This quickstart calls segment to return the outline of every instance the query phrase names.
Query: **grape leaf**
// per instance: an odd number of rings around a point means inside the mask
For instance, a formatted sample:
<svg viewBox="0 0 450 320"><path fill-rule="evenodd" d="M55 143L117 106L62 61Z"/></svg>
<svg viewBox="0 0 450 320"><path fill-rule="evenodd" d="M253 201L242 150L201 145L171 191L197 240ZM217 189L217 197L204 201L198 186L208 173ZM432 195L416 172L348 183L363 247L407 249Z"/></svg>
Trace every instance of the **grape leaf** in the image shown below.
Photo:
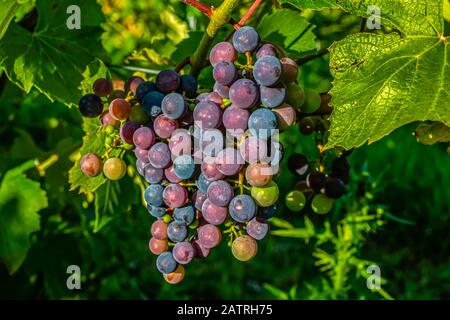
<svg viewBox="0 0 450 320"><path fill-rule="evenodd" d="M21 165L6 172L0 186L0 258L7 266L11 274L15 272L21 265L25 259L30 246L29 234L40 230L40 219L38 212L42 209L48 206L47 196L45 191L41 189L39 183L31 180L23 172L34 167L34 161L28 161Z"/></svg>
<svg viewBox="0 0 450 320"><path fill-rule="evenodd" d="M415 131L414 134L418 142L426 145L430 145L438 143L450 142L450 128L446 126L439 122L433 122L431 123L423 123L418 126Z"/></svg>
<svg viewBox="0 0 450 320"><path fill-rule="evenodd" d="M1 0L0 7L1 7L0 14L0 40L1 40L7 29L10 23L15 16L16 12L18 9L20 5L16 0Z"/></svg>
<svg viewBox="0 0 450 320"><path fill-rule="evenodd" d="M334 78L331 103L334 107L331 119L330 136L326 148L338 146L348 149L379 140L401 126L411 122L428 120L441 122L446 125L450 126L450 105L449 101L450 81L450 57L447 53L448 39L443 36L442 0L436 1L418 0L414 2L402 0L377 0L370 3L379 5L385 21L397 28L401 33L380 34L360 33L347 36L344 40L335 43L330 49L330 68ZM350 1L343 1L339 4L354 13L364 15L369 1L362 1L361 7L349 6Z"/></svg>
<svg viewBox="0 0 450 320"><path fill-rule="evenodd" d="M28 93L34 86L51 100L59 100L71 106L77 103L81 94L78 89L83 78L82 74L90 63L97 57L102 57L106 56L100 40L102 30L99 25L103 20L99 5L95 1L85 0L43 0L37 2L38 20L36 30L32 33L17 24L11 24L0 43L0 63L4 68L9 79ZM78 5L81 11L81 29L69 30L65 22L71 16L65 12L70 5Z"/></svg>
<svg viewBox="0 0 450 320"><path fill-rule="evenodd" d="M337 7L336 0L279 0L277 1L281 4L289 4L297 8L302 9L312 9L316 10L328 8L335 8Z"/></svg>
<svg viewBox="0 0 450 320"><path fill-rule="evenodd" d="M257 29L263 41L269 41L279 45L284 48L285 48L291 58L299 58L316 51L317 47L315 41L315 37L313 30L315 26L311 24L297 12L289 9L285 9L281 10L278 10L269 15L265 15L259 24Z"/></svg>

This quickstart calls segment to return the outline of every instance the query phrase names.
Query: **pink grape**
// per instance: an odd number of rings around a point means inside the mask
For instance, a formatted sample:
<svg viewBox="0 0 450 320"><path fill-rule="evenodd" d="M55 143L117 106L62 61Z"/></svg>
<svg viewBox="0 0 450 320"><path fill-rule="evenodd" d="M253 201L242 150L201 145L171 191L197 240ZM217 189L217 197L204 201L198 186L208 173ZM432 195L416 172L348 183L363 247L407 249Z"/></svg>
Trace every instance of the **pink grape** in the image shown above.
<svg viewBox="0 0 450 320"><path fill-rule="evenodd" d="M257 187L263 187L269 184L272 180L273 175L271 166L267 164L259 163L253 163L248 166L245 172L245 178L249 185Z"/></svg>
<svg viewBox="0 0 450 320"><path fill-rule="evenodd" d="M155 239L162 240L166 240L167 238L167 231L168 225L162 220L157 220L152 224L151 229L151 234Z"/></svg>
<svg viewBox="0 0 450 320"><path fill-rule="evenodd" d="M221 123L222 113L219 107L215 103L208 101L203 101L196 105L194 110L194 114L193 114L195 122L200 122L202 129L210 129L218 127Z"/></svg>
<svg viewBox="0 0 450 320"><path fill-rule="evenodd" d="M203 203L201 210L202 212L203 218L209 223L213 225L220 225L224 223L227 217L227 208L217 206L214 204L208 199L206 199Z"/></svg>
<svg viewBox="0 0 450 320"><path fill-rule="evenodd" d="M222 237L220 229L216 226L211 224L206 224L201 226L200 226L197 231L198 231L198 240L200 244L206 248L211 248L209 249L216 247L221 241Z"/></svg>
<svg viewBox="0 0 450 320"><path fill-rule="evenodd" d="M207 195L204 193L200 191L195 191L192 197L192 201L196 209L201 211L202 209L202 207L207 198Z"/></svg>
<svg viewBox="0 0 450 320"><path fill-rule="evenodd" d="M240 154L236 149L228 147L220 151L216 158L216 162L218 170L223 174L227 176L231 176L237 174L241 169L244 162Z"/></svg>
<svg viewBox="0 0 450 320"><path fill-rule="evenodd" d="M255 162L262 161L267 157L268 148L267 147L267 141L254 136L251 136L246 138L244 142L240 146L240 154L246 162L250 163L250 164Z"/></svg>
<svg viewBox="0 0 450 320"><path fill-rule="evenodd" d="M173 156L189 155L191 154L192 144L192 138L188 131L180 129L180 130L175 131L172 135L169 142L169 148Z"/></svg>
<svg viewBox="0 0 450 320"><path fill-rule="evenodd" d="M259 90L255 82L251 80L247 79L239 79L231 85L229 93L230 99L235 107L246 109L252 108L258 102L259 96Z"/></svg>
<svg viewBox="0 0 450 320"><path fill-rule="evenodd" d="M146 82L141 77L137 76L133 76L129 78L128 78L124 85L125 91L127 92L131 91L134 94L136 94L136 91L138 87L141 83Z"/></svg>
<svg viewBox="0 0 450 320"><path fill-rule="evenodd" d="M247 110L232 106L227 108L226 108L223 114L223 123L226 129L233 130L241 130L245 132L248 126L248 121L250 114L251 113Z"/></svg>
<svg viewBox="0 0 450 320"><path fill-rule="evenodd" d="M172 183L178 183L182 181L175 173L173 169L173 166L167 167L169 168L164 169L164 174L167 180Z"/></svg>
<svg viewBox="0 0 450 320"><path fill-rule="evenodd" d="M174 258L178 263L183 264L187 264L192 261L192 260L195 256L195 250L191 243L184 241L185 242L180 242L175 245L172 252Z"/></svg>
<svg viewBox="0 0 450 320"><path fill-rule="evenodd" d="M93 153L88 153L81 158L80 162L80 166L81 170L85 176L92 177L98 176L102 171L103 167L102 161L99 156Z"/></svg>
<svg viewBox="0 0 450 320"><path fill-rule="evenodd" d="M100 119L101 119L102 128L103 127L112 126L113 128L118 129L120 126L120 121L114 118L109 112L110 111L104 111Z"/></svg>
<svg viewBox="0 0 450 320"><path fill-rule="evenodd" d="M181 207L186 203L188 196L188 194L185 188L177 184L170 184L164 189L163 196L164 202L168 207L173 208L177 208Z"/></svg>
<svg viewBox="0 0 450 320"><path fill-rule="evenodd" d="M142 162L147 163L149 162L148 157L148 150L139 148L140 147L136 147L134 151L136 158Z"/></svg>
<svg viewBox="0 0 450 320"><path fill-rule="evenodd" d="M149 244L149 248L152 253L156 255L159 255L164 252L168 250L168 241L166 240L160 240L155 238L151 238Z"/></svg>
<svg viewBox="0 0 450 320"><path fill-rule="evenodd" d="M265 219L256 217L251 220L250 220L246 226L246 228L247 234L256 240L262 240L268 233L269 229L269 225Z"/></svg>
<svg viewBox="0 0 450 320"><path fill-rule="evenodd" d="M221 42L217 44L211 49L211 50L209 58L210 62L213 67L218 63L222 61L226 61L233 62L237 59L237 52L231 43L227 42Z"/></svg>
<svg viewBox="0 0 450 320"><path fill-rule="evenodd" d="M214 181L222 179L224 176L218 169L215 158L207 156L203 160L202 164L201 165L201 171L207 180Z"/></svg>
<svg viewBox="0 0 450 320"><path fill-rule="evenodd" d="M146 127L141 127L135 131L133 135L133 142L135 146L144 149L148 150L155 142L155 135L154 131L150 128Z"/></svg>
<svg viewBox="0 0 450 320"><path fill-rule="evenodd" d="M159 137L164 138L170 138L173 132L178 129L179 125L178 121L170 119L166 116L162 114L161 113L154 121L154 131Z"/></svg>
<svg viewBox="0 0 450 320"><path fill-rule="evenodd" d="M289 105L285 103L285 104L271 110L275 113L275 114L277 118L279 127L280 130L284 130L296 124L296 112L294 108Z"/></svg>

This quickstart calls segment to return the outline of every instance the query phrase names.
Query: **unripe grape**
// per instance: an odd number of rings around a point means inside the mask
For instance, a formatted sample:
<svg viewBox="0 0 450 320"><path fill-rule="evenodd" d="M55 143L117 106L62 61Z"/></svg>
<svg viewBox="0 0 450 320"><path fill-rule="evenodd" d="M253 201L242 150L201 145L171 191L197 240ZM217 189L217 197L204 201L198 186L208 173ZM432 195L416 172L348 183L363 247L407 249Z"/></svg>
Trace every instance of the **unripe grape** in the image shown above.
<svg viewBox="0 0 450 320"><path fill-rule="evenodd" d="M252 187L251 190L251 194L254 199L258 205L264 207L268 207L276 203L278 199L279 195L279 190L278 186L275 182L271 181L267 186L261 188L259 187Z"/></svg>
<svg viewBox="0 0 450 320"><path fill-rule="evenodd" d="M315 195L312 201L311 206L313 211L318 214L325 214L331 211L334 201L330 198L325 195L321 194L316 194L318 195Z"/></svg>
<svg viewBox="0 0 450 320"><path fill-rule="evenodd" d="M119 180L123 178L126 172L126 166L125 162L121 159L117 158L110 158L104 163L103 170L104 175L110 180Z"/></svg>
<svg viewBox="0 0 450 320"><path fill-rule="evenodd" d="M301 211L304 207L306 203L306 198L304 194L300 191L295 190L288 193L288 194L285 199L285 203L288 209L295 212Z"/></svg>
<svg viewBox="0 0 450 320"><path fill-rule="evenodd" d="M287 95L286 102L290 105L295 108L300 109L305 102L305 93L303 89L295 83L292 83L287 86Z"/></svg>
<svg viewBox="0 0 450 320"><path fill-rule="evenodd" d="M243 261L248 261L255 257L257 253L258 249L258 246L256 240L251 237L247 235L244 235L237 238L233 241L231 249L232 251L233 256L238 260Z"/></svg>

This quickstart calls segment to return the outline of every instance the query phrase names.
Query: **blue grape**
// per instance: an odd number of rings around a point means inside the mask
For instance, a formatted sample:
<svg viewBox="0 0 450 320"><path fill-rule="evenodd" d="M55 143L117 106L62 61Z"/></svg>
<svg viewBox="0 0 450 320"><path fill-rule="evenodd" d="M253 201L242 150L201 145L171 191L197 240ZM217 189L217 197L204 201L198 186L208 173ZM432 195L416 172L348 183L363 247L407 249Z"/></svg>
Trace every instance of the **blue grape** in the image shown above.
<svg viewBox="0 0 450 320"><path fill-rule="evenodd" d="M156 78L156 86L158 90L164 93L168 93L176 91L179 87L180 85L181 79L178 73L172 70L164 70L159 73Z"/></svg>
<svg viewBox="0 0 450 320"><path fill-rule="evenodd" d="M215 181L210 184L207 190L208 199L215 205L220 207L224 207L228 205L233 197L235 195L231 186L228 182L221 180L218 181Z"/></svg>
<svg viewBox="0 0 450 320"><path fill-rule="evenodd" d="M285 84L280 84L275 87L272 87L260 86L260 95L261 103L266 106L270 108L275 108L281 105L285 102L287 93Z"/></svg>
<svg viewBox="0 0 450 320"><path fill-rule="evenodd" d="M142 102L143 98L150 92L158 90L157 89L155 83L151 82L144 82L140 84L139 85L136 90L136 97L139 102Z"/></svg>
<svg viewBox="0 0 450 320"><path fill-rule="evenodd" d="M174 219L179 222L185 223L186 225L190 225L195 219L195 213L194 208L190 205L189 205L179 208L175 208L173 214Z"/></svg>
<svg viewBox="0 0 450 320"><path fill-rule="evenodd" d="M227 86L234 82L236 80L237 76L238 75L237 70L233 63L228 61L222 61L217 64L214 68L213 73L213 77L216 81L218 83L222 85Z"/></svg>
<svg viewBox="0 0 450 320"><path fill-rule="evenodd" d="M166 213L166 209L162 207L155 206L150 204L147 204L147 209L150 214L151 215L156 218L162 218Z"/></svg>
<svg viewBox="0 0 450 320"><path fill-rule="evenodd" d="M162 169L156 168L149 163L145 166L144 173L144 177L147 182L151 184L156 184L162 181L162 180L164 176L164 170Z"/></svg>
<svg viewBox="0 0 450 320"><path fill-rule="evenodd" d="M89 117L91 118L99 116L102 112L103 111L103 107L102 100L97 96L93 94L87 94L80 99L79 104L79 109L81 114L85 117Z"/></svg>
<svg viewBox="0 0 450 320"><path fill-rule="evenodd" d="M230 88L229 95L230 99L235 107L246 109L252 108L258 102L259 96L259 91L257 86L252 80L246 79L239 79L232 84Z"/></svg>
<svg viewBox="0 0 450 320"><path fill-rule="evenodd" d="M158 207L162 205L163 203L163 195L164 187L158 184L152 184L147 187L147 188L144 193L144 197L147 203Z"/></svg>
<svg viewBox="0 0 450 320"><path fill-rule="evenodd" d="M231 217L236 221L241 223L246 222L250 220L255 216L257 208L254 200L248 195L243 194L237 196L232 199L229 205L229 212Z"/></svg>
<svg viewBox="0 0 450 320"><path fill-rule="evenodd" d="M283 74L282 64L278 58L271 56L264 56L259 59L256 62L253 69L253 75L256 82L261 85L266 86L273 86L278 83L281 78Z"/></svg>
<svg viewBox="0 0 450 320"><path fill-rule="evenodd" d="M259 35L253 27L245 26L239 29L234 33L233 38L233 45L237 51L241 53L252 52L257 48L259 41Z"/></svg>
<svg viewBox="0 0 450 320"><path fill-rule="evenodd" d="M182 94L183 94L189 99L193 99L196 97L197 91L197 81L194 76L188 75L182 75L181 78L180 90Z"/></svg>
<svg viewBox="0 0 450 320"><path fill-rule="evenodd" d="M262 240L268 233L269 229L269 225L265 219L255 217L255 218L251 219L246 226L246 228L247 234L256 240Z"/></svg>
<svg viewBox="0 0 450 320"><path fill-rule="evenodd" d="M208 188L212 181L208 180L203 173L201 173L198 178L197 181L197 186L200 192L201 191L203 193L207 193Z"/></svg>
<svg viewBox="0 0 450 320"><path fill-rule="evenodd" d="M160 254L157 259L156 262L157 269L162 273L164 274L168 274L173 272L177 269L178 265L173 256L171 252L167 251Z"/></svg>
<svg viewBox="0 0 450 320"><path fill-rule="evenodd" d="M277 129L278 125L277 119L275 114L271 110L264 108L260 108L262 109L258 109L251 114L248 121L248 127L252 135L259 137L260 136L264 137L268 137L273 134L275 129Z"/></svg>
<svg viewBox="0 0 450 320"><path fill-rule="evenodd" d="M195 169L195 163L193 159L190 155L184 155L176 157L173 163L173 170L176 176L184 180L191 178L194 173Z"/></svg>
<svg viewBox="0 0 450 320"><path fill-rule="evenodd" d="M161 109L161 105L164 98L164 96L161 92L153 91L148 93L144 96L144 97L142 101L142 107L147 114L153 117L155 117L155 110L159 110L160 113Z"/></svg>
<svg viewBox="0 0 450 320"><path fill-rule="evenodd" d="M271 205L273 206L265 207L259 207L258 215L263 218L268 219L272 218L275 214L277 210L277 206L275 205Z"/></svg>
<svg viewBox="0 0 450 320"><path fill-rule="evenodd" d="M171 93L167 95L166 95L163 100L161 106L162 112L169 118L173 120L177 120L183 116L187 109L187 105L185 101L183 96L177 93Z"/></svg>
<svg viewBox="0 0 450 320"><path fill-rule="evenodd" d="M169 239L174 242L181 242L185 240L187 236L188 232L185 222L173 221L168 225L167 232L167 234Z"/></svg>

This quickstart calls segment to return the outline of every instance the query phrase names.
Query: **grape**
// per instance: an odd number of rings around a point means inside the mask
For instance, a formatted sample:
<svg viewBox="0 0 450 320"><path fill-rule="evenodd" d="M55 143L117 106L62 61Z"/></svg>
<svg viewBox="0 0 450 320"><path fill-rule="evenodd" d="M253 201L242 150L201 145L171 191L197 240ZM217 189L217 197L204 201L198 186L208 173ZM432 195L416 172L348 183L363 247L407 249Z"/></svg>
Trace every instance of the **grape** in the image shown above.
<svg viewBox="0 0 450 320"><path fill-rule="evenodd" d="M179 208L175 208L174 211L173 216L176 221L182 222L186 224L187 225L189 225L194 222L195 218L195 213L194 208L190 205L189 205Z"/></svg>
<svg viewBox="0 0 450 320"><path fill-rule="evenodd" d="M216 163L218 171L227 176L231 176L237 174L241 169L244 162L240 154L236 149L228 147L220 151L216 158Z"/></svg>
<svg viewBox="0 0 450 320"><path fill-rule="evenodd" d="M183 94L189 99L193 99L196 97L197 89L197 81L193 76L189 75L182 75L181 78L181 82L180 87L182 95Z"/></svg>
<svg viewBox="0 0 450 320"><path fill-rule="evenodd" d="M176 242L181 242L185 240L188 234L188 232L185 222L173 221L168 225L167 232L168 237L171 241Z"/></svg>
<svg viewBox="0 0 450 320"><path fill-rule="evenodd" d="M200 192L207 193L208 188L212 181L206 179L205 175L202 173L201 173L198 178L197 181L197 186Z"/></svg>
<svg viewBox="0 0 450 320"><path fill-rule="evenodd" d="M93 90L95 94L96 95L100 97L105 97L109 95L112 91L113 90L113 86L111 81L103 78L100 78L95 81L93 85Z"/></svg>
<svg viewBox="0 0 450 320"><path fill-rule="evenodd" d="M267 147L267 140L260 139L254 136L251 136L246 138L244 142L240 146L240 154L246 162L251 164L266 159L268 150Z"/></svg>
<svg viewBox="0 0 450 320"><path fill-rule="evenodd" d="M204 193L200 191L196 191L193 195L192 200L194 205L196 209L201 211L202 209L203 204L207 198L207 195Z"/></svg>
<svg viewBox="0 0 450 320"><path fill-rule="evenodd" d="M302 119L301 118L299 125L299 130L302 134L307 135L312 134L310 133L314 132L316 126L314 120L310 117L306 117Z"/></svg>
<svg viewBox="0 0 450 320"><path fill-rule="evenodd" d="M177 284L181 282L184 278L185 274L185 270L183 266L182 265L178 265L177 269L175 271L168 274L163 274L165 281L171 284Z"/></svg>
<svg viewBox="0 0 450 320"><path fill-rule="evenodd" d="M246 109L252 108L258 102L259 96L259 91L257 86L252 80L246 79L239 79L232 84L230 88L229 95L230 99L235 107Z"/></svg>
<svg viewBox="0 0 450 320"><path fill-rule="evenodd" d="M229 99L229 93L230 87L225 85L223 85L217 82L215 82L213 89L215 93L216 93L221 97L225 99Z"/></svg>
<svg viewBox="0 0 450 320"><path fill-rule="evenodd" d="M321 99L319 94L314 90L310 89L307 89L303 92L305 92L305 101L301 109L302 112L309 113L313 113L319 109L321 104Z"/></svg>
<svg viewBox="0 0 450 320"><path fill-rule="evenodd" d="M256 82L260 85L269 87L273 86L278 83L281 78L283 74L283 70L282 65L280 61L277 57L271 56L264 56L259 59L256 62L253 69L253 75Z"/></svg>
<svg viewBox="0 0 450 320"><path fill-rule="evenodd" d="M99 116L102 112L103 108L103 104L100 98L97 96L93 94L87 94L80 99L79 103L79 107L80 113L85 117L87 117L91 118Z"/></svg>
<svg viewBox="0 0 450 320"><path fill-rule="evenodd" d="M142 162L147 163L148 163L148 150L139 148L140 147L136 147L134 151L136 158Z"/></svg>
<svg viewBox="0 0 450 320"><path fill-rule="evenodd" d="M287 163L288 168L291 172L300 176L303 176L307 171L309 167L308 162L308 160L306 156L302 154L293 154L289 157L288 161L288 165Z"/></svg>
<svg viewBox="0 0 450 320"><path fill-rule="evenodd" d="M211 50L209 58L210 62L213 67L218 63L222 61L226 61L233 62L237 59L237 53L232 44L228 42L220 42L215 45Z"/></svg>
<svg viewBox="0 0 450 320"><path fill-rule="evenodd" d="M221 180L217 181L215 181L210 184L207 190L208 199L215 205L223 207L228 205L233 197L235 195L231 186L228 182Z"/></svg>
<svg viewBox="0 0 450 320"><path fill-rule="evenodd" d="M152 237L149 243L149 248L152 253L156 255L159 255L164 252L168 250L168 241L166 240L160 240L153 238Z"/></svg>
<svg viewBox="0 0 450 320"><path fill-rule="evenodd" d="M212 157L205 157L201 165L201 171L204 176L207 180L214 181L222 179L224 176L218 169L216 162L215 163L216 159Z"/></svg>
<svg viewBox="0 0 450 320"><path fill-rule="evenodd" d="M350 169L350 165L347 159L343 157L341 158L339 158L333 159L331 166L332 172L333 174L338 175L348 173Z"/></svg>
<svg viewBox="0 0 450 320"><path fill-rule="evenodd" d="M346 191L344 182L341 180L337 178L332 178L328 179L325 185L325 193L328 197L333 199L337 199L344 195Z"/></svg>
<svg viewBox="0 0 450 320"><path fill-rule="evenodd" d="M276 213L277 209L277 206L275 205L267 207L260 207L259 210L258 215L262 217L262 218L269 219L273 217Z"/></svg>
<svg viewBox="0 0 450 320"><path fill-rule="evenodd" d="M254 200L248 195L243 194L237 196L232 199L229 205L229 212L232 219L238 222L242 223L251 220L255 216L257 208Z"/></svg>
<svg viewBox="0 0 450 320"><path fill-rule="evenodd" d="M156 78L156 86L158 90L164 93L168 93L176 91L180 85L181 79L178 73L172 70L164 70L159 73Z"/></svg>
<svg viewBox="0 0 450 320"><path fill-rule="evenodd" d="M183 96L178 93L171 93L167 95L166 95L163 100L161 105L162 111L167 118L174 120L178 119L183 116L184 113L186 112L187 106Z"/></svg>
<svg viewBox="0 0 450 320"><path fill-rule="evenodd" d="M261 240L267 236L269 229L269 225L265 219L256 217L251 220L250 220L246 226L246 228L247 234L256 240Z"/></svg>
<svg viewBox="0 0 450 320"><path fill-rule="evenodd" d="M169 184L164 190L163 195L164 203L169 207L173 208L177 208L182 207L186 203L188 196L188 194L185 188L177 184Z"/></svg>
<svg viewBox="0 0 450 320"><path fill-rule="evenodd" d="M164 187L158 184L150 184L146 189L144 193L144 196L146 203L158 207L160 207L163 203L163 195Z"/></svg>
<svg viewBox="0 0 450 320"><path fill-rule="evenodd" d="M131 91L134 94L136 94L137 89L141 83L145 82L143 81L145 80L138 76L133 76L129 78L128 78L126 82L125 83L124 88L127 93Z"/></svg>
<svg viewBox="0 0 450 320"><path fill-rule="evenodd" d="M148 158L145 162L138 159L137 159L136 163L136 167L138 172L141 176L145 176L144 175L145 166L146 166L148 162Z"/></svg>
<svg viewBox="0 0 450 320"><path fill-rule="evenodd" d="M148 150L149 148L155 144L155 135L153 130L147 127L140 127L134 132L133 137L133 144L137 147L139 148Z"/></svg>
<svg viewBox="0 0 450 320"><path fill-rule="evenodd" d="M168 167L171 161L171 157L170 152L168 145L162 142L158 142L152 146L149 152L149 160L150 164L156 168L161 169Z"/></svg>
<svg viewBox="0 0 450 320"><path fill-rule="evenodd" d="M127 121L120 129L120 136L122 140L123 141L127 144L133 144L133 138L135 131L139 129L140 127L141 126L137 123L132 121Z"/></svg>
<svg viewBox="0 0 450 320"><path fill-rule="evenodd" d="M174 258L171 252L166 251L160 254L157 259L156 262L157 269L162 273L164 274L168 274L175 271L176 270L178 265Z"/></svg>
<svg viewBox="0 0 450 320"><path fill-rule="evenodd" d="M130 111L129 117L129 121L130 120L143 125L149 122L150 118L149 116L141 106L135 105L137 106L132 107Z"/></svg>
<svg viewBox="0 0 450 320"><path fill-rule="evenodd" d="M207 258L209 256L210 252L210 248L207 248L202 245L197 238L196 240L192 241L192 244L195 250L195 257L199 259Z"/></svg>
<svg viewBox="0 0 450 320"><path fill-rule="evenodd" d="M237 70L233 63L228 61L222 61L215 65L213 71L213 77L216 81L219 84L227 86L232 84L236 79L238 75Z"/></svg>
<svg viewBox="0 0 450 320"><path fill-rule="evenodd" d="M198 243L202 245L204 247L210 249L216 247L221 241L222 237L220 229L216 226L211 224L206 224L201 226L197 229L198 235Z"/></svg>
<svg viewBox="0 0 450 320"><path fill-rule="evenodd" d="M275 115L272 111L268 109L262 108L263 109L258 109L251 114L248 121L248 128L250 129L250 133L255 136L262 136L268 137L274 134L275 129L277 129L278 125L277 119Z"/></svg>
<svg viewBox="0 0 450 320"><path fill-rule="evenodd" d="M130 105L125 99L117 98L112 101L109 106L109 111L112 117L118 120L126 120L129 116L131 110L131 106Z"/></svg>
<svg viewBox="0 0 450 320"><path fill-rule="evenodd" d="M147 209L150 214L151 215L156 218L162 218L166 213L166 209L162 207L158 207L150 204L147 204Z"/></svg>
<svg viewBox="0 0 450 320"><path fill-rule="evenodd" d="M245 172L245 178L249 185L257 187L264 187L272 181L273 172L272 171L272 167L267 164L259 163L253 163L248 166Z"/></svg>
<svg viewBox="0 0 450 320"><path fill-rule="evenodd" d="M159 115L154 121L154 130L157 135L162 138L170 138L174 131L178 129L179 125L177 120L173 120L164 115Z"/></svg>
<svg viewBox="0 0 450 320"><path fill-rule="evenodd" d="M259 41L259 35L253 27L245 26L235 31L233 38L233 45L236 50L241 53L252 52L257 48Z"/></svg>
<svg viewBox="0 0 450 320"><path fill-rule="evenodd" d="M184 241L185 242L180 242L175 245L173 249L173 256L176 261L181 264L187 264L192 261L195 255L195 250L191 243Z"/></svg>
<svg viewBox="0 0 450 320"><path fill-rule="evenodd" d="M214 92L209 92L207 96L207 101L213 102L214 103L219 106L222 105L223 101L223 99L218 93Z"/></svg>
<svg viewBox="0 0 450 320"><path fill-rule="evenodd" d="M226 108L223 114L223 123L225 128L229 130L242 130L242 132L245 132L248 126L248 119L250 115L249 111L247 110L232 106L227 108Z"/></svg>
<svg viewBox="0 0 450 320"><path fill-rule="evenodd" d="M277 55L277 51L275 47L271 44L265 44L260 47L256 54L256 58L259 59L264 56L272 56L276 57Z"/></svg>
<svg viewBox="0 0 450 320"><path fill-rule="evenodd" d="M153 237L154 238L160 240L166 240L167 238L167 231L168 225L161 220L157 220L152 224L151 229L151 234Z"/></svg>
<svg viewBox="0 0 450 320"><path fill-rule="evenodd" d="M271 206L277 202L279 195L279 190L278 186L275 182L271 181L267 186L261 188L257 187L252 187L251 190L251 194L254 199L258 205L258 206L267 207Z"/></svg>
<svg viewBox="0 0 450 320"><path fill-rule="evenodd" d="M80 168L84 175L90 177L95 177L99 175L102 172L103 166L101 158L94 153L88 153L83 156L80 161Z"/></svg>
<svg viewBox="0 0 450 320"><path fill-rule="evenodd" d="M293 107L297 109L301 108L305 102L305 93L301 87L294 83L292 83L287 86L287 93L286 102Z"/></svg>
<svg viewBox="0 0 450 320"><path fill-rule="evenodd" d="M219 107L215 103L208 101L200 101L196 106L194 110L193 116L195 122L201 122L201 129L210 129L218 127L221 123L222 112Z"/></svg>
<svg viewBox="0 0 450 320"><path fill-rule="evenodd" d="M286 99L286 87L284 84L280 84L275 87L272 87L260 86L260 93L261 103L266 106L270 108L275 108L283 104Z"/></svg>
<svg viewBox="0 0 450 320"><path fill-rule="evenodd" d="M306 178L306 180L307 186L317 192L324 188L326 183L326 176L324 173L320 172L313 172L309 174L308 174Z"/></svg>
<svg viewBox="0 0 450 320"><path fill-rule="evenodd" d="M213 225L220 225L224 223L227 217L227 208L218 206L214 204L208 199L206 199L203 203L201 210L202 212L203 218L209 223Z"/></svg>
<svg viewBox="0 0 450 320"><path fill-rule="evenodd" d="M117 158L109 158L104 164L103 168L103 172L107 179L112 180L119 180L123 178L126 172L126 166L125 162L121 159Z"/></svg>
<svg viewBox="0 0 450 320"><path fill-rule="evenodd" d="M153 117L158 116L156 115L155 114L155 109L161 111L161 105L164 98L164 96L162 93L155 91L151 91L145 95L141 103L142 107L147 114Z"/></svg>
<svg viewBox="0 0 450 320"><path fill-rule="evenodd" d="M179 120L180 124L184 126L189 126L194 123L193 114L193 112L191 110L187 109L185 113Z"/></svg>
<svg viewBox="0 0 450 320"><path fill-rule="evenodd" d="M164 174L167 180L172 183L178 183L182 181L183 179L180 178L174 173L173 165L165 169L164 170Z"/></svg>
<svg viewBox="0 0 450 320"><path fill-rule="evenodd" d="M140 83L136 90L136 97L139 102L142 102L143 98L150 92L154 91L158 91L157 90L155 83L151 82L143 82L141 83Z"/></svg>
<svg viewBox="0 0 450 320"><path fill-rule="evenodd" d="M287 104L284 104L272 110L275 113L279 127L280 130L285 130L294 125L295 125L296 121L296 112L293 107Z"/></svg>
<svg viewBox="0 0 450 320"><path fill-rule="evenodd" d="M114 128L114 129L118 129L120 126L120 121L119 121L113 117L112 116L109 112L110 111L104 111L100 119L103 128L110 126Z"/></svg>
<svg viewBox="0 0 450 320"><path fill-rule="evenodd" d="M233 255L237 260L242 261L248 261L255 257L257 253L258 249L258 246L256 240L251 237L247 235L244 235L237 238L233 241L231 249Z"/></svg>
<svg viewBox="0 0 450 320"><path fill-rule="evenodd" d="M318 195L315 195L312 201L311 206L313 211L318 214L325 214L331 211L333 204L334 201L325 195L321 194L316 194Z"/></svg>
<svg viewBox="0 0 450 320"><path fill-rule="evenodd" d="M292 211L296 212L301 211L304 207L306 203L306 198L303 192L296 190L289 192L285 199L285 203L287 208Z"/></svg>
<svg viewBox="0 0 450 320"><path fill-rule="evenodd" d="M174 131L174 132L171 137L169 143L169 148L173 156L176 156L187 155L191 154L192 144L192 140L190 135L188 131L181 129Z"/></svg>
<svg viewBox="0 0 450 320"><path fill-rule="evenodd" d="M283 67L283 79L286 83L290 83L296 81L298 76L298 67L297 63L293 60L287 57L285 57L280 60Z"/></svg>
<svg viewBox="0 0 450 320"><path fill-rule="evenodd" d="M164 174L164 173L163 169L156 168L149 163L145 166L144 173L144 177L147 182L153 184L159 183L162 181Z"/></svg>
<svg viewBox="0 0 450 320"><path fill-rule="evenodd" d="M194 173L195 169L195 164L193 158L189 155L181 155L183 156L179 156L174 160L173 165L173 169L175 174L181 179L185 180L191 178Z"/></svg>

